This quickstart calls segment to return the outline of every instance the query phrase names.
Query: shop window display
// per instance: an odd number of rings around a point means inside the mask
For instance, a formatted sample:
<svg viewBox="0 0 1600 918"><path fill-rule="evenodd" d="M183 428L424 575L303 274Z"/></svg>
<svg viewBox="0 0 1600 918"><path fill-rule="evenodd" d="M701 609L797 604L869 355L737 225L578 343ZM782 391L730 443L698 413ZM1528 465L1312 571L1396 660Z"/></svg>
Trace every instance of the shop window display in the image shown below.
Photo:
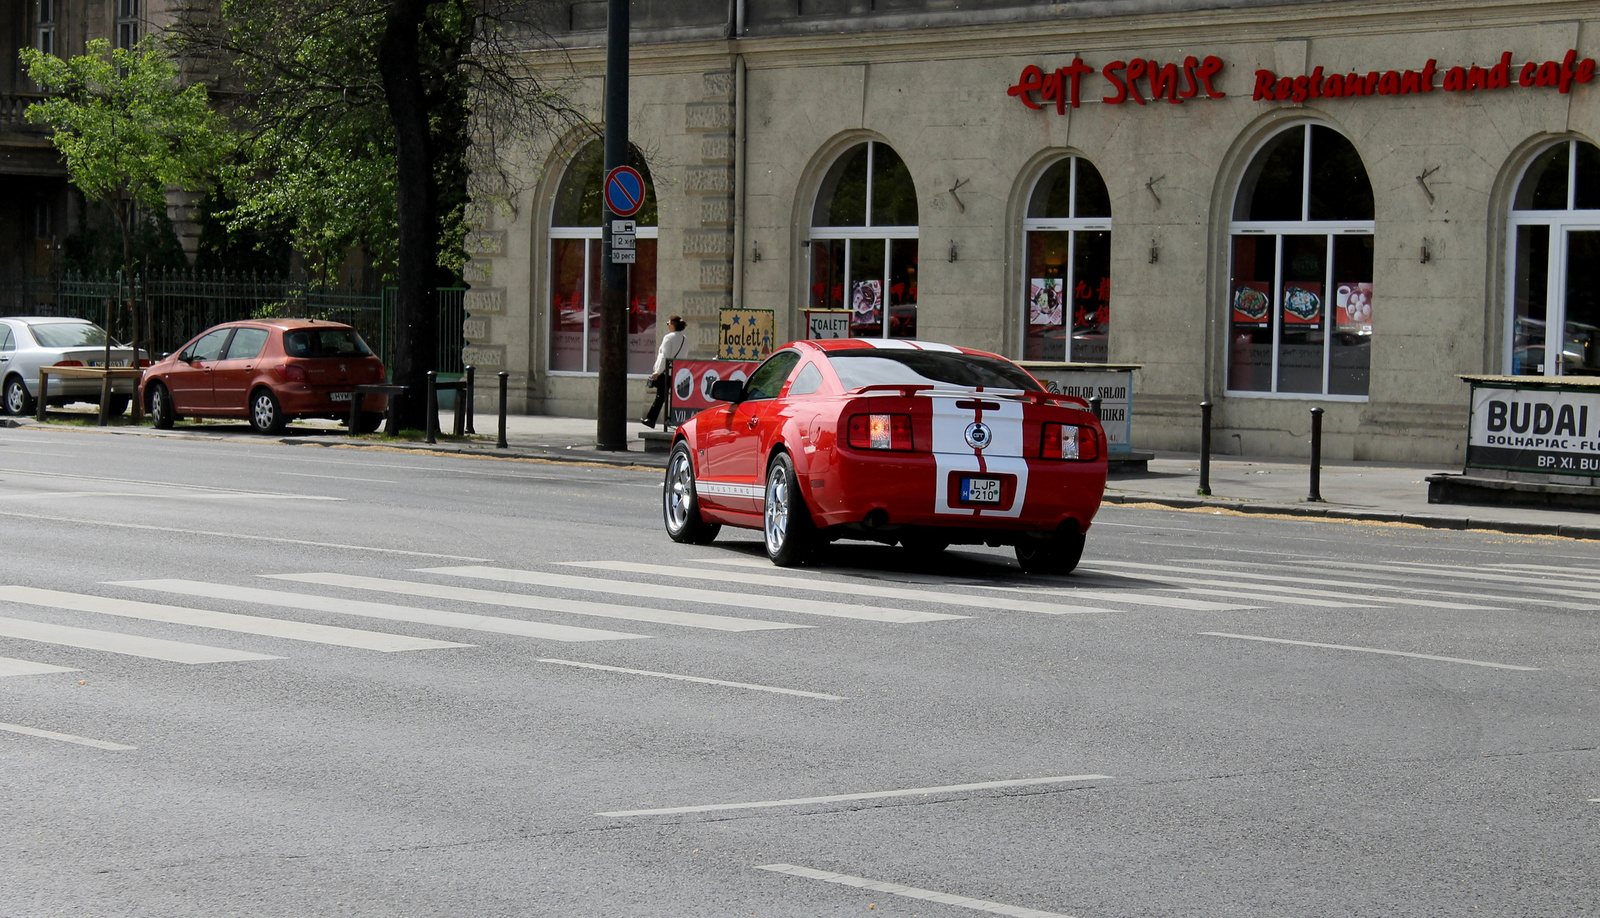
<svg viewBox="0 0 1600 918"><path fill-rule="evenodd" d="M1074 156L1057 161L1041 175L1031 196L1024 222L1027 256L1023 295L1023 359L1099 363L1107 363L1109 330L1111 226L1110 195L1100 174L1088 160Z"/></svg>
<svg viewBox="0 0 1600 918"><path fill-rule="evenodd" d="M914 338L917 334L918 209L914 184L905 164L890 146L870 140L850 148L830 168L817 195L810 233L811 281L808 300L810 309L850 310L851 336L873 338Z"/></svg>
<svg viewBox="0 0 1600 918"><path fill-rule="evenodd" d="M1542 151L1531 163L1516 188L1508 232L1508 264L1512 266L1508 296L1506 367L1511 375L1558 376L1600 376L1600 148L1583 141L1562 141ZM1560 335L1547 331L1559 327Z"/></svg>
<svg viewBox="0 0 1600 918"><path fill-rule="evenodd" d="M1351 141L1329 127L1312 124L1295 126L1273 137L1257 154L1240 185L1231 226L1231 276L1228 294L1228 391L1363 398L1368 394L1373 327L1374 197L1365 168Z"/></svg>
<svg viewBox="0 0 1600 918"><path fill-rule="evenodd" d="M604 161L602 144L596 140L584 146L570 163L557 190L550 223L550 277L549 348L550 370L558 372L595 373L599 371ZM652 366L656 347L657 204L649 172L635 149L630 156L630 163L645 178L645 202L633 219L637 225L636 263L628 267L628 374L647 374Z"/></svg>

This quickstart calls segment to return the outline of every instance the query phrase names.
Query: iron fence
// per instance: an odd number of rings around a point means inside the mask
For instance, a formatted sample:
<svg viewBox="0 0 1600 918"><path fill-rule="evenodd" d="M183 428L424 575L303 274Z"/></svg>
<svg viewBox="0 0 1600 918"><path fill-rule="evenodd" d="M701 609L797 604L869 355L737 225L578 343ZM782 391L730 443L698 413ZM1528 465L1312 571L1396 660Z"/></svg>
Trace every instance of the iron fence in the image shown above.
<svg viewBox="0 0 1600 918"><path fill-rule="evenodd" d="M393 287L377 293L322 287L285 279L217 272L171 271L136 277L126 285L120 275L96 276L69 274L46 278L0 279L0 314L75 317L105 325L113 337L124 341L132 338L134 303L142 307L144 341L153 354L172 352L200 332L219 323L252 318L312 318L346 323L357 329L386 363L392 366L395 341L395 299ZM442 373L462 372L461 348L464 344L464 288L440 288L438 294L440 329L434 369Z"/></svg>

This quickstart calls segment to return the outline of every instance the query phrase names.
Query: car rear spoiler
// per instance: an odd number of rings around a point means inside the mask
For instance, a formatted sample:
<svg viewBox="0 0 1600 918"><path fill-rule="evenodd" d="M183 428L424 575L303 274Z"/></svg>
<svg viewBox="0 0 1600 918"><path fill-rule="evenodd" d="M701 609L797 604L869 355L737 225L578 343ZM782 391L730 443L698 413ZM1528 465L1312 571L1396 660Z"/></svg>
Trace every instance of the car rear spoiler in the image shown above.
<svg viewBox="0 0 1600 918"><path fill-rule="evenodd" d="M849 390L848 395L863 395L878 392L896 392L905 397L911 397L920 392L943 392L952 395L969 395L975 392L990 397L1014 400L1026 400L1036 404L1055 402L1068 402L1086 410L1090 408L1089 402L1082 397L1039 390L987 390L983 388L939 390L936 386L928 384L874 384Z"/></svg>

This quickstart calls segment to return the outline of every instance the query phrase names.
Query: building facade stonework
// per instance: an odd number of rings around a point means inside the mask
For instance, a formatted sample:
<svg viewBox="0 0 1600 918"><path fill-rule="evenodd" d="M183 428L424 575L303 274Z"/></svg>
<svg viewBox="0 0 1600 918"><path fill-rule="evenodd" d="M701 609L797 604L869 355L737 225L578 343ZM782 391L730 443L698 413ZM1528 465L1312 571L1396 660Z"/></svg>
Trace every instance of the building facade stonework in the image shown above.
<svg viewBox="0 0 1600 918"><path fill-rule="evenodd" d="M1600 202L1598 155L1600 3L1500 0L1220 4L1038 4L840 3L832 12L754 0L636 12L629 132L655 190L658 232L652 310L687 316L693 358L715 357L718 316L727 309L772 309L779 340L806 336L806 308L852 308L866 333L975 346L1013 357L1136 364L1133 443L1139 448L1195 449L1201 400L1213 402L1217 450L1258 455L1306 454L1312 407L1325 409L1323 455L1346 459L1459 462L1465 445L1467 391L1461 373L1600 373L1600 305L1588 282L1600 245L1584 222ZM575 132L523 167L526 187L509 200L481 207L468 345L511 373L514 410L592 416L596 374L553 369L559 323L583 318L578 286L552 264L552 217L563 178L587 138ZM604 89L604 50L592 4L574 4L564 55L529 55L529 66L572 73L576 104L598 121ZM654 341L654 325L635 324L636 335Z"/></svg>

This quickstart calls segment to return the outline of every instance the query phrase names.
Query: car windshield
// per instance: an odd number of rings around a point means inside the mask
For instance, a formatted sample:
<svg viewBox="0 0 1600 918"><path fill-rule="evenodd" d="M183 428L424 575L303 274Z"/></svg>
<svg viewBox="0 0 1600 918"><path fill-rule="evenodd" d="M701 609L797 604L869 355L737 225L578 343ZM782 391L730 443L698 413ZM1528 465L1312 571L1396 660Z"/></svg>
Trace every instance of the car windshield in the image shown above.
<svg viewBox="0 0 1600 918"><path fill-rule="evenodd" d="M830 352L828 358L846 390L875 385L895 385L899 384L1039 390L1040 385L1022 369L1003 359L955 352L903 349L890 350L873 348Z"/></svg>
<svg viewBox="0 0 1600 918"><path fill-rule="evenodd" d="M305 328L286 332L283 339L286 354L291 357L330 358L372 356L372 351L356 331L349 328Z"/></svg>
<svg viewBox="0 0 1600 918"><path fill-rule="evenodd" d="M29 326L31 332L36 341L43 347L52 348L69 348L87 346L105 346L107 342L106 332L98 326L88 323L63 322L59 323L35 324Z"/></svg>

